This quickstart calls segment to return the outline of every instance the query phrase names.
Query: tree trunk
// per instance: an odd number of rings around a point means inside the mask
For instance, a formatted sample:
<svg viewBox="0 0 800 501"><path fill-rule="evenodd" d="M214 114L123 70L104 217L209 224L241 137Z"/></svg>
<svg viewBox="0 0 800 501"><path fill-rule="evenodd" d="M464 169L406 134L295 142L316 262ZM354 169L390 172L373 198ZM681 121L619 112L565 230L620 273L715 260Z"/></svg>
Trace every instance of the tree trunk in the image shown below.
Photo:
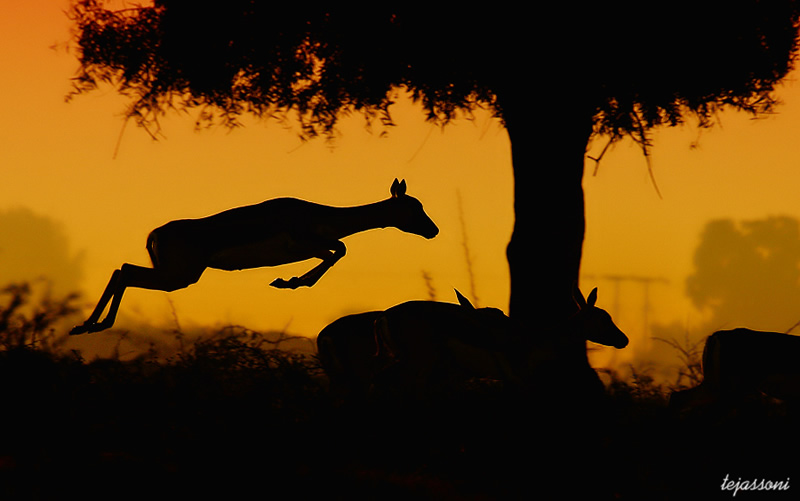
<svg viewBox="0 0 800 501"><path fill-rule="evenodd" d="M507 249L511 280L510 315L541 331L547 331L577 309L572 297L572 285L578 281L585 226L582 180L586 147L591 133L591 116L575 105L570 109L562 103L560 107L554 106L551 116L553 120L544 124L518 107L503 113L511 143L514 179L514 197L515 223L512 237ZM541 110L537 109L536 115L540 116Z"/></svg>

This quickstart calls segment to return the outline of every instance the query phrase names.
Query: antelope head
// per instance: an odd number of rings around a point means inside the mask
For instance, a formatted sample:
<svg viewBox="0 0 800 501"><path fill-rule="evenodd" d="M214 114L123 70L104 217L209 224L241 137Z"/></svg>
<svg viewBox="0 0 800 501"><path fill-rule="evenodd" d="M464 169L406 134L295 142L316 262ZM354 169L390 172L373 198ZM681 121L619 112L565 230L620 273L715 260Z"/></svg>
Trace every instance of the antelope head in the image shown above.
<svg viewBox="0 0 800 501"><path fill-rule="evenodd" d="M629 341L627 336L615 325L609 313L602 309L595 306L597 299L597 288L594 288L585 300L576 283L573 289L573 297L579 309L574 318L577 329L585 339L600 344L620 349L626 347Z"/></svg>
<svg viewBox="0 0 800 501"><path fill-rule="evenodd" d="M419 235L427 239L431 239L437 235L439 231L438 227L425 212L421 202L417 199L406 194L407 186L405 180L401 181L395 179L390 189L391 197L389 201L395 221L394 226L402 231Z"/></svg>

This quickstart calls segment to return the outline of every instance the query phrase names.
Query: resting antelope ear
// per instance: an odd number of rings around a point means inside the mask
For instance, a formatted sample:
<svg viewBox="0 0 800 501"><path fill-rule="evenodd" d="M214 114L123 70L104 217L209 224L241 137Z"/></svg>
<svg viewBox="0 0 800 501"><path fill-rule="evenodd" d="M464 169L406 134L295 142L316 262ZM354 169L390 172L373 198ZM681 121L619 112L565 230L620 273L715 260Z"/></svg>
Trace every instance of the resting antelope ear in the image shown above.
<svg viewBox="0 0 800 501"><path fill-rule="evenodd" d="M577 305L581 310L588 307L592 307L596 304L597 298L597 290L596 286L590 293L586 300L583 295L578 286L577 282L574 282L572 291L573 299Z"/></svg>
<svg viewBox="0 0 800 501"><path fill-rule="evenodd" d="M598 289L595 287L590 293L586 301L586 304L590 307L596 306L595 305L597 300Z"/></svg>
<svg viewBox="0 0 800 501"><path fill-rule="evenodd" d="M454 289L456 295L459 303L462 306L468 309L473 310L475 309L471 302L456 289Z"/></svg>

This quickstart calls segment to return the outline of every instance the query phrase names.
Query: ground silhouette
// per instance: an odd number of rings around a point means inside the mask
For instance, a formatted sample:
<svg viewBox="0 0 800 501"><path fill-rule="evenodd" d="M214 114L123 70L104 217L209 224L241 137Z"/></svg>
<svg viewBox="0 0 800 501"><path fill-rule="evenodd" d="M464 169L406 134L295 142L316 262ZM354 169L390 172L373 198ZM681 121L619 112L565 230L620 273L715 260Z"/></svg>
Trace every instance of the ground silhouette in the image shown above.
<svg viewBox="0 0 800 501"><path fill-rule="evenodd" d="M192 342L169 359L148 358L83 360L74 352L60 354L24 347L0 350L0 388L5 410L0 416L0 497L7 500L61 498L75 494L84 499L141 499L148 496L210 497L291 496L300 497L456 500L555 498L684 500L688 493L710 500L720 495L724 477L785 480L800 466L793 452L799 444L797 416L787 413L732 415L712 423L703 417L676 417L667 410L665 388L615 379L605 390L610 403L603 416L571 414L534 394L521 398L497 385L468 386L430 402L399 401L379 396L356 408L338 407L328 390L327 379L314 356L272 349L253 331L231 331ZM557 376L544 382L558 388L563 383Z"/></svg>

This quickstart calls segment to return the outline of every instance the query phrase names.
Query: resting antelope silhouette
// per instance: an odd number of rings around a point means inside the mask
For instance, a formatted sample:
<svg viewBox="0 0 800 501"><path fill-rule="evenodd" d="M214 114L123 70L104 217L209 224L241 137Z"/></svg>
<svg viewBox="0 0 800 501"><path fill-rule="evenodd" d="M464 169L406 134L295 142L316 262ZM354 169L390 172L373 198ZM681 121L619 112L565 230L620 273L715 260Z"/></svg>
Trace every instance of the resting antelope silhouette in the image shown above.
<svg viewBox="0 0 800 501"><path fill-rule="evenodd" d="M726 408L733 409L748 401L763 401L767 397L795 405L800 403L800 336L781 333L756 331L744 328L723 331L717 331L707 338L702 357L703 380L698 386L686 390L673 392L670 397L669 407L679 413L696 409L719 410Z"/></svg>
<svg viewBox="0 0 800 501"><path fill-rule="evenodd" d="M520 334L511 319L495 308L476 308L456 290L458 304L429 301L409 301L382 311L373 311L342 317L323 329L317 339L320 362L331 380L331 391L341 398L363 398L380 377L389 387L420 397L456 382L474 378L491 379L518 386L526 385L556 364L562 364L564 357L583 357L587 368L591 369L586 358L585 341L589 340L601 344L623 349L629 340L616 326L608 313L594 305L597 297L596 288L586 301L576 286L574 295L579 309L566 324L564 336L571 338L569 343L557 342L555 346L541 346L533 343L529 334ZM577 370L583 369L576 363Z"/></svg>
<svg viewBox="0 0 800 501"><path fill-rule="evenodd" d="M382 372L390 366L397 364L418 363L421 358L431 357L439 361L444 342L451 336L463 338L471 343L501 345L511 333L510 319L497 308L476 308L456 290L459 304L431 301L411 301L394 306L384 311L370 311L341 317L324 328L317 336L318 356L322 366L329 378L332 394L343 399L363 399ZM411 323L410 327L415 335L395 337L395 333L388 330L387 319L400 315ZM418 340L422 340L421 344L409 345Z"/></svg>
<svg viewBox="0 0 800 501"><path fill-rule="evenodd" d="M235 208L204 218L172 221L152 231L148 237L146 246L152 262L152 269L126 263L114 272L95 309L84 323L72 329L70 335L100 331L113 326L125 288L131 287L171 292L197 282L206 268L230 271L275 266L317 258L323 261L301 276L286 280L279 278L270 283L273 287L293 289L303 286L312 287L347 251L340 239L365 230L392 227L430 239L438 234L438 228L424 211L420 201L406 194L406 182L395 179L390 189L391 198L370 204L351 207L331 207L293 198L272 199L259 204ZM104 320L98 320L110 301L109 311Z"/></svg>

